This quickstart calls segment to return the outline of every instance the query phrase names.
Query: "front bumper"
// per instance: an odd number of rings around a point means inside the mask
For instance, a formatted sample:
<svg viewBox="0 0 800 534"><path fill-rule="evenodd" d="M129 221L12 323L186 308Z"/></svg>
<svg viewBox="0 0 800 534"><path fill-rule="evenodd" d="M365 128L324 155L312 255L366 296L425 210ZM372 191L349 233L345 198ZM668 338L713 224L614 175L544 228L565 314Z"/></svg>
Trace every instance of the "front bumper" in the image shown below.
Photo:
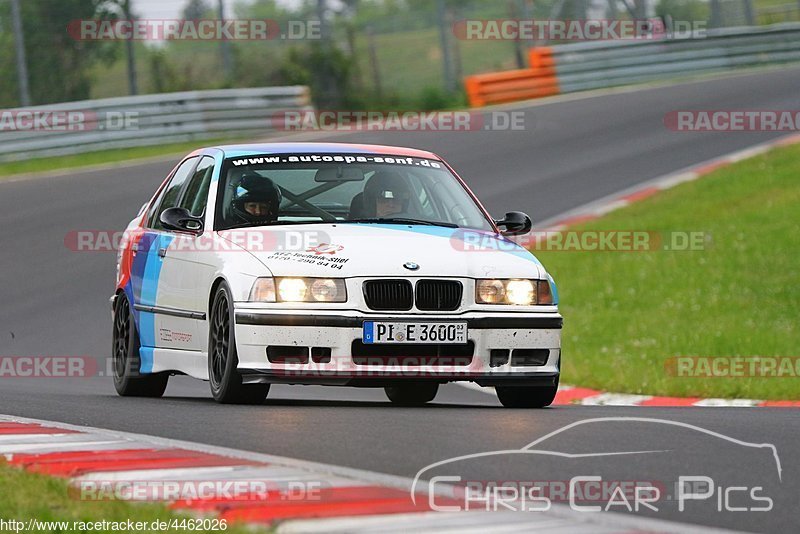
<svg viewBox="0 0 800 534"><path fill-rule="evenodd" d="M310 313L284 312L236 309L236 335L240 374L249 382L378 386L402 379L409 380L444 382L455 381L472 381L482 385L553 385L559 377L562 318L558 313L523 313L487 314L483 312L452 315L375 315L349 311L333 313L316 312ZM468 326L468 338L473 348L470 358L446 358L449 345L441 345L439 350L445 357L431 364L429 360L400 357L377 363L374 358L366 362L353 357L354 348L362 339L362 324L364 320L379 321L466 321ZM269 346L301 347L330 349L330 358L325 361L270 362L265 349ZM536 365L516 365L513 358L499 365L490 358L493 350L508 350L510 355L514 349L539 349L546 359Z"/></svg>

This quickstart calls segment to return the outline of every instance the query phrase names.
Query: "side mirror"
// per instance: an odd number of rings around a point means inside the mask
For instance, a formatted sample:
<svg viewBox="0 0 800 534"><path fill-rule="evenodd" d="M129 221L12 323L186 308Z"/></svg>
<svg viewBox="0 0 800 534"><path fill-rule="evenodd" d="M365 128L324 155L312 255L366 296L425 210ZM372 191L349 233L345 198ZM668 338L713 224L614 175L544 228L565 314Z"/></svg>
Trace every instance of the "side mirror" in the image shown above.
<svg viewBox="0 0 800 534"><path fill-rule="evenodd" d="M185 208L175 207L164 210L161 214L159 218L165 229L174 231L189 232L194 234L198 234L202 233L203 227L203 222L201 218L195 217Z"/></svg>
<svg viewBox="0 0 800 534"><path fill-rule="evenodd" d="M520 212L507 212L503 220L496 220L495 223L498 226L505 227L502 235L522 235L528 233L532 228L532 222L530 218L527 214Z"/></svg>

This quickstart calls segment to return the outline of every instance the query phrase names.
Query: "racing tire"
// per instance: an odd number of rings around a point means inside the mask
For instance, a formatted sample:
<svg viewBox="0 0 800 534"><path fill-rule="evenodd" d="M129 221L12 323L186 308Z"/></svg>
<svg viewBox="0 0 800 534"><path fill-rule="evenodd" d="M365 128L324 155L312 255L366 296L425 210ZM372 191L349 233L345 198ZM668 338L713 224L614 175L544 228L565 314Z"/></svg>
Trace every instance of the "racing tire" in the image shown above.
<svg viewBox="0 0 800 534"><path fill-rule="evenodd" d="M112 347L113 379L115 389L120 396L141 397L161 397L166 389L169 377L169 373L140 374L140 340L131 311L131 307L125 293L120 293L115 300L113 319Z"/></svg>
<svg viewBox="0 0 800 534"><path fill-rule="evenodd" d="M541 386L497 386L496 391L498 398L503 406L507 408L543 408L549 406L555 398L558 387L558 381L555 385Z"/></svg>
<svg viewBox="0 0 800 534"><path fill-rule="evenodd" d="M262 404L266 398L270 388L270 384L243 384L242 377L237 371L238 361L235 338L235 319L230 289L224 282L216 290L214 296L209 319L209 332L208 367L210 388L214 400L222 404Z"/></svg>
<svg viewBox="0 0 800 534"><path fill-rule="evenodd" d="M415 382L413 383L404 384L393 386L387 386L384 388L387 398L394 404L402 406L421 406L433 400L438 392L439 384L434 382L433 383L423 382Z"/></svg>

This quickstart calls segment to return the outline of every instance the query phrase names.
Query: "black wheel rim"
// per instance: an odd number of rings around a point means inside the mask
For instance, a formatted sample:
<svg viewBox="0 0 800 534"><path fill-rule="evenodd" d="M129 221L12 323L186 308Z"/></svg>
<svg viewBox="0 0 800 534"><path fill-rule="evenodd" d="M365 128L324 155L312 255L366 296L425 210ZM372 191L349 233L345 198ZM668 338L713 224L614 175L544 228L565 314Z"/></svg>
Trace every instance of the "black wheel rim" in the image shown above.
<svg viewBox="0 0 800 534"><path fill-rule="evenodd" d="M116 378L122 378L125 374L129 349L130 327L130 312L127 300L123 297L119 297L119 301L116 311L114 321L114 336L113 343L114 347L113 360L113 367Z"/></svg>
<svg viewBox="0 0 800 534"><path fill-rule="evenodd" d="M230 323L228 304L227 298L225 294L221 294L217 300L213 311L211 333L211 361L210 378L214 387L219 387L222 383L228 356L229 345Z"/></svg>

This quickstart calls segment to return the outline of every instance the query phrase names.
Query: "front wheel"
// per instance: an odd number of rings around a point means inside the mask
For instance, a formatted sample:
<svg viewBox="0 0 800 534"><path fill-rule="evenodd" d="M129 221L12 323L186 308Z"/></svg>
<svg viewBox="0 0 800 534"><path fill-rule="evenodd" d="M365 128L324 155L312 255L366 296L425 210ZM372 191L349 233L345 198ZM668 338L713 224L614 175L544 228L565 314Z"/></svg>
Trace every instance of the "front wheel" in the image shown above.
<svg viewBox="0 0 800 534"><path fill-rule="evenodd" d="M115 300L112 338L113 378L115 389L120 396L150 397L161 397L166 389L169 377L168 373L146 374L140 374L140 341L129 303L125 293L120 293Z"/></svg>
<svg viewBox="0 0 800 534"><path fill-rule="evenodd" d="M431 401L435 398L439 387L438 383L419 382L419 383L412 382L407 384L402 384L394 386L387 386L384 388L387 396L392 403L404 406L419 406Z"/></svg>
<svg viewBox="0 0 800 534"><path fill-rule="evenodd" d="M225 404L261 404L267 396L270 388L270 384L243 384L241 375L237 372L238 362L235 339L235 322L231 294L226 284L222 283L215 292L209 320L209 332L208 369L210 386L213 398L218 402Z"/></svg>
<svg viewBox="0 0 800 534"><path fill-rule="evenodd" d="M507 408L542 408L550 405L555 398L558 387L557 381L555 385L539 386L497 386L496 390L498 398L503 406Z"/></svg>

